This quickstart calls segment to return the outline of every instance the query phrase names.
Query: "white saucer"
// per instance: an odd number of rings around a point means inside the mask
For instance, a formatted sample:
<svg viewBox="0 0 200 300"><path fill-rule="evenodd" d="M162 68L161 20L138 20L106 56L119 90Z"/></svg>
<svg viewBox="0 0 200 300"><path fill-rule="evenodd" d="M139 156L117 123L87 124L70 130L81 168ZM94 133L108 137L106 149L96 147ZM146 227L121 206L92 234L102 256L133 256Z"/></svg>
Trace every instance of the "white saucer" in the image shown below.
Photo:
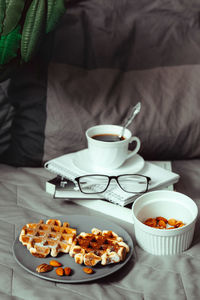
<svg viewBox="0 0 200 300"><path fill-rule="evenodd" d="M73 162L74 166L80 170L87 172L89 174L94 173L112 175L116 175L130 173L137 173L143 169L145 161L144 160L141 156L137 154L130 158L120 167L116 169L112 170L104 169L94 166L88 155L88 149L84 149L75 153L75 155L73 159Z"/></svg>

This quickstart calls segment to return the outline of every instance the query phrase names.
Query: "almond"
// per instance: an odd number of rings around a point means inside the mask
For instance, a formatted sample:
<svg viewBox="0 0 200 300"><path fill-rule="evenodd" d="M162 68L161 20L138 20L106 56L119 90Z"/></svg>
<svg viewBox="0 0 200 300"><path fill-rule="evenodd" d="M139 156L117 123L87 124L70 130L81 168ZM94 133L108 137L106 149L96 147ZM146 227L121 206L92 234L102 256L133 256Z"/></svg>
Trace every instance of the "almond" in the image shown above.
<svg viewBox="0 0 200 300"><path fill-rule="evenodd" d="M68 276L71 274L71 268L69 267L65 267L64 270L65 275Z"/></svg>
<svg viewBox="0 0 200 300"><path fill-rule="evenodd" d="M168 224L172 226L175 226L177 221L174 219L172 218L168 220Z"/></svg>
<svg viewBox="0 0 200 300"><path fill-rule="evenodd" d="M182 227L184 225L182 221L177 221L175 225L176 228Z"/></svg>
<svg viewBox="0 0 200 300"><path fill-rule="evenodd" d="M156 219L154 218L149 218L143 223L146 225L152 227L156 227L157 225Z"/></svg>
<svg viewBox="0 0 200 300"><path fill-rule="evenodd" d="M58 267L56 270L56 274L59 276L63 276L64 274L64 269L62 267Z"/></svg>
<svg viewBox="0 0 200 300"><path fill-rule="evenodd" d="M62 264L56 260L52 260L48 263L52 266L55 267L60 267Z"/></svg>
<svg viewBox="0 0 200 300"><path fill-rule="evenodd" d="M37 265L36 271L40 273L51 271L53 269L52 266L45 263L40 264L38 267Z"/></svg>
<svg viewBox="0 0 200 300"><path fill-rule="evenodd" d="M165 222L166 223L167 223L167 219L163 217L160 216L155 218L157 219L155 220L160 221L161 220Z"/></svg>
<svg viewBox="0 0 200 300"><path fill-rule="evenodd" d="M166 228L166 222L165 224L164 220L160 219L158 222L158 224L159 228L164 229L162 228Z"/></svg>
<svg viewBox="0 0 200 300"><path fill-rule="evenodd" d="M84 266L83 271L88 274L92 274L94 272L93 269L86 267L85 268Z"/></svg>
<svg viewBox="0 0 200 300"><path fill-rule="evenodd" d="M179 225L179 228L184 226L186 224L183 223Z"/></svg>

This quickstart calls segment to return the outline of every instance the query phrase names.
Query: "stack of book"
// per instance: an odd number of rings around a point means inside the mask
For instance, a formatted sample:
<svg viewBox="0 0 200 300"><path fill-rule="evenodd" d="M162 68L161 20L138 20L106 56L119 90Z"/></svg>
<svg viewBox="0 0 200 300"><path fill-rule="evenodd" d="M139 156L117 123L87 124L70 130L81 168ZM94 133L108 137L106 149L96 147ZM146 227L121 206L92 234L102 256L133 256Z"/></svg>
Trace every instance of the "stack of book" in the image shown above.
<svg viewBox="0 0 200 300"><path fill-rule="evenodd" d="M79 176L89 174L87 171L81 170L73 164L73 159L76 153L70 153L51 160L45 164L45 168L51 172L55 173L58 176L46 183L46 191L52 194L57 198L91 199L104 199L112 203L117 204L121 206L126 206L134 201L134 199L139 195L127 193L120 189L117 185L108 189L104 193L98 194L86 195L82 193L75 187L74 183L74 179ZM168 169L161 167L157 164L150 162L145 162L140 174L148 176L151 178L149 189L150 190L165 188L175 183L179 180L179 175L175 173Z"/></svg>

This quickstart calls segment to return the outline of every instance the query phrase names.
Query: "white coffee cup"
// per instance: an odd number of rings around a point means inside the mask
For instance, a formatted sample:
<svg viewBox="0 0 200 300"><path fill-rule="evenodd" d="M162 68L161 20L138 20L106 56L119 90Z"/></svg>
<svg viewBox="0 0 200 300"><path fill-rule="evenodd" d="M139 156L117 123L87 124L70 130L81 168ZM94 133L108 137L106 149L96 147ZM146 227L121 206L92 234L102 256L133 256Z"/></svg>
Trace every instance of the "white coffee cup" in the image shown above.
<svg viewBox="0 0 200 300"><path fill-rule="evenodd" d="M133 136L130 130L126 128L123 135L124 139L112 142L110 141L105 141L99 140L94 138L94 136L100 136L98 135L105 136L119 136L122 130L122 127L117 125L112 125L106 124L108 125L99 125L91 127L86 131L86 136L88 144L88 148L89 156L94 166L102 169L106 169L110 170L119 168L126 160L132 157L137 154L140 148L141 143L139 137ZM136 142L136 147L131 151L128 150L129 144L134 141Z"/></svg>

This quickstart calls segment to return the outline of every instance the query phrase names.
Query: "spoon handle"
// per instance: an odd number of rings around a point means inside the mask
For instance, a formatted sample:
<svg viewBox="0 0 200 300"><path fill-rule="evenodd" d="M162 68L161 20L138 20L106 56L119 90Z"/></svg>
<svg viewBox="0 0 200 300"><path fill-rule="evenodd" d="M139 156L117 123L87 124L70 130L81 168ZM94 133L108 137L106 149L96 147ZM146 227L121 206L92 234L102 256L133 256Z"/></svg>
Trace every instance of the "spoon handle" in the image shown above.
<svg viewBox="0 0 200 300"><path fill-rule="evenodd" d="M120 139L123 135L126 127L128 127L131 123L135 117L140 111L141 107L141 102L138 102L132 109L130 114L126 121L125 120L125 124L123 126L121 134L119 135Z"/></svg>

